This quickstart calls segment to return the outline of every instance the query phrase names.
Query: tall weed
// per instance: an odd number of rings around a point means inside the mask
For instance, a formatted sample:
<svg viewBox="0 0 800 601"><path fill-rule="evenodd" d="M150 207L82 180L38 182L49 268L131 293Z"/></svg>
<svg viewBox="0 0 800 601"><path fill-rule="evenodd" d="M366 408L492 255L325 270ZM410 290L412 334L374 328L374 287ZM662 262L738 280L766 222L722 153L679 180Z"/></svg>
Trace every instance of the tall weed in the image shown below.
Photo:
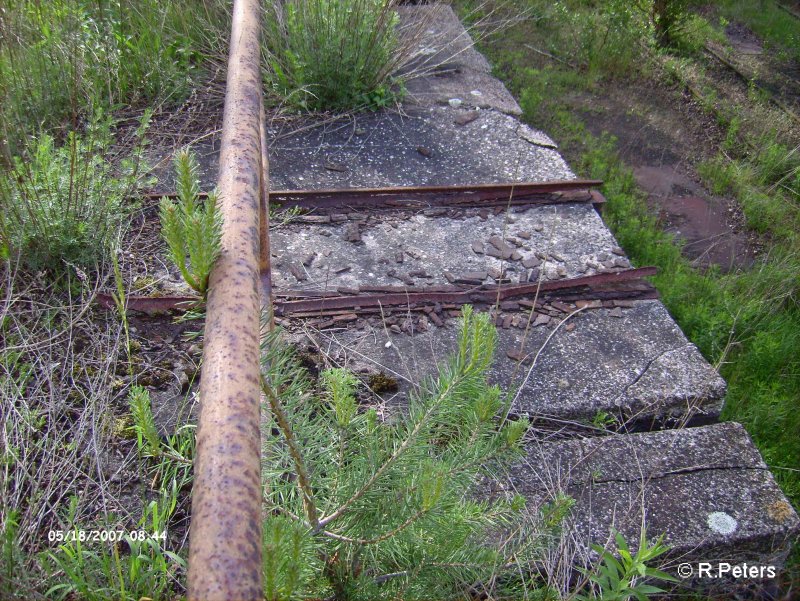
<svg viewBox="0 0 800 601"><path fill-rule="evenodd" d="M14 158L10 173L0 175L0 252L32 270L58 270L66 264L91 267L105 260L132 210L130 200L139 183L142 167L140 159L143 136L148 118L144 119L139 130L139 151L114 166L108 158L112 141L109 119L95 117L86 134L69 133L65 144L59 146L52 136L45 134L28 144L23 158Z"/></svg>
<svg viewBox="0 0 800 601"><path fill-rule="evenodd" d="M377 107L387 104L391 96L391 75L398 65L398 51L396 0L291 0L284 3L272 1L266 20L264 45L269 83L275 93L301 108L311 110L350 109L366 106Z"/></svg>

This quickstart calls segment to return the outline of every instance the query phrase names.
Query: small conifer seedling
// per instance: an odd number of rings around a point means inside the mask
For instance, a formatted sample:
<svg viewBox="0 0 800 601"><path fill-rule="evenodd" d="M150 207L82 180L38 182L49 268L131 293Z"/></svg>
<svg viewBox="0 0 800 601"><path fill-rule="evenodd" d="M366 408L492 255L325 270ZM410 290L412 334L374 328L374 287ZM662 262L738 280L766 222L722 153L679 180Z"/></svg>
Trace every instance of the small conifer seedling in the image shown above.
<svg viewBox="0 0 800 601"><path fill-rule="evenodd" d="M218 197L216 192L210 193L204 203L199 202L200 191L198 174L199 168L196 158L187 148L177 154L175 161L178 199L177 204L165 197L161 199L160 214L163 236L168 245L170 257L178 268L187 284L201 295L206 295L210 271L221 250L221 237L222 217L217 204Z"/></svg>

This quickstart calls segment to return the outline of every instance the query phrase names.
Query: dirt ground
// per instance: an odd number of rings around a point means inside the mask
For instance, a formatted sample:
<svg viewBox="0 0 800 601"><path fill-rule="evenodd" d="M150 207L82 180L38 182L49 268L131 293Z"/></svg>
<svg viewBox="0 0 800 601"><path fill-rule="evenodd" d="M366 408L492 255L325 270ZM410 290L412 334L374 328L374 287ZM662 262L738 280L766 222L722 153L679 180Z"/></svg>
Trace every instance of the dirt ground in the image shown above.
<svg viewBox="0 0 800 601"><path fill-rule="evenodd" d="M607 132L616 138L621 156L632 169L638 185L648 194L649 204L656 211L665 230L674 234L684 243L684 253L700 267L715 265L724 271L749 267L762 248L759 239L746 230L742 213L735 199L711 193L703 184L697 170L697 164L715 156L725 136L725 131L712 116L705 112L691 92L681 86L650 82L646 85L615 81L603 85L590 93L575 94L569 101L591 132L597 136ZM725 57L745 74L753 74L754 81L790 110L797 111L800 101L800 65L796 60L780 56L761 41L758 36L741 23L730 23L725 31L730 47L725 50ZM706 73L719 95L719 102L748 103L748 85L741 76L709 55Z"/></svg>

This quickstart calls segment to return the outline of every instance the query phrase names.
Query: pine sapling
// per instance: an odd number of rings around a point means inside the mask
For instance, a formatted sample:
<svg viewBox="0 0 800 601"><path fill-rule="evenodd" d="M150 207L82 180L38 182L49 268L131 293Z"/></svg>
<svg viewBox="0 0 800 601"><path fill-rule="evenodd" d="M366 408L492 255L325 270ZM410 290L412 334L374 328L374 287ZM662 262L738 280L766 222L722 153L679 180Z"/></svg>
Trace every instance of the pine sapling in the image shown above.
<svg viewBox="0 0 800 601"><path fill-rule="evenodd" d="M170 256L188 285L203 296L207 293L209 274L221 251L222 216L218 208L218 196L216 192L210 193L204 203L200 203L199 168L196 158L189 150L183 149L176 155L175 163L178 200L176 204L164 196L159 204L163 238L167 242Z"/></svg>

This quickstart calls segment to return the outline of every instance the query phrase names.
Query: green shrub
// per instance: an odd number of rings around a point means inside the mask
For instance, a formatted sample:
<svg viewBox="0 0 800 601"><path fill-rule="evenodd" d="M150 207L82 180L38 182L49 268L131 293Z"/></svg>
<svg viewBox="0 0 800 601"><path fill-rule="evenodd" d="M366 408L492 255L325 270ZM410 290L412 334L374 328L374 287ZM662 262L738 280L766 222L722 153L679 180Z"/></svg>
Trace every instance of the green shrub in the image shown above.
<svg viewBox="0 0 800 601"><path fill-rule="evenodd" d="M31 269L59 270L66 264L89 267L102 263L117 240L132 210L130 199L139 185L141 166L138 151L115 167L107 158L111 142L109 120L95 119L86 134L69 133L64 146L57 146L52 136L43 135L28 145L23 158L15 158L10 173L0 176L0 244L4 254L19 260L21 264ZM140 142L147 123L146 116L139 131Z"/></svg>
<svg viewBox="0 0 800 601"><path fill-rule="evenodd" d="M395 0L292 0L284 3L278 2L270 3L272 12L266 16L265 49L268 81L272 91L296 106L310 110L345 109L386 106L392 99L392 75L402 59L398 55L399 45L396 30L398 19Z"/></svg>
<svg viewBox="0 0 800 601"><path fill-rule="evenodd" d="M620 75L630 71L641 56L643 47L649 37L651 28L646 14L633 3L623 0L609 0L587 10L585 6L575 6L575 2L563 1L553 4L554 11L551 18L558 24L554 31L561 49L558 53L572 55L572 60L585 68L591 73L600 73L610 75Z"/></svg>

